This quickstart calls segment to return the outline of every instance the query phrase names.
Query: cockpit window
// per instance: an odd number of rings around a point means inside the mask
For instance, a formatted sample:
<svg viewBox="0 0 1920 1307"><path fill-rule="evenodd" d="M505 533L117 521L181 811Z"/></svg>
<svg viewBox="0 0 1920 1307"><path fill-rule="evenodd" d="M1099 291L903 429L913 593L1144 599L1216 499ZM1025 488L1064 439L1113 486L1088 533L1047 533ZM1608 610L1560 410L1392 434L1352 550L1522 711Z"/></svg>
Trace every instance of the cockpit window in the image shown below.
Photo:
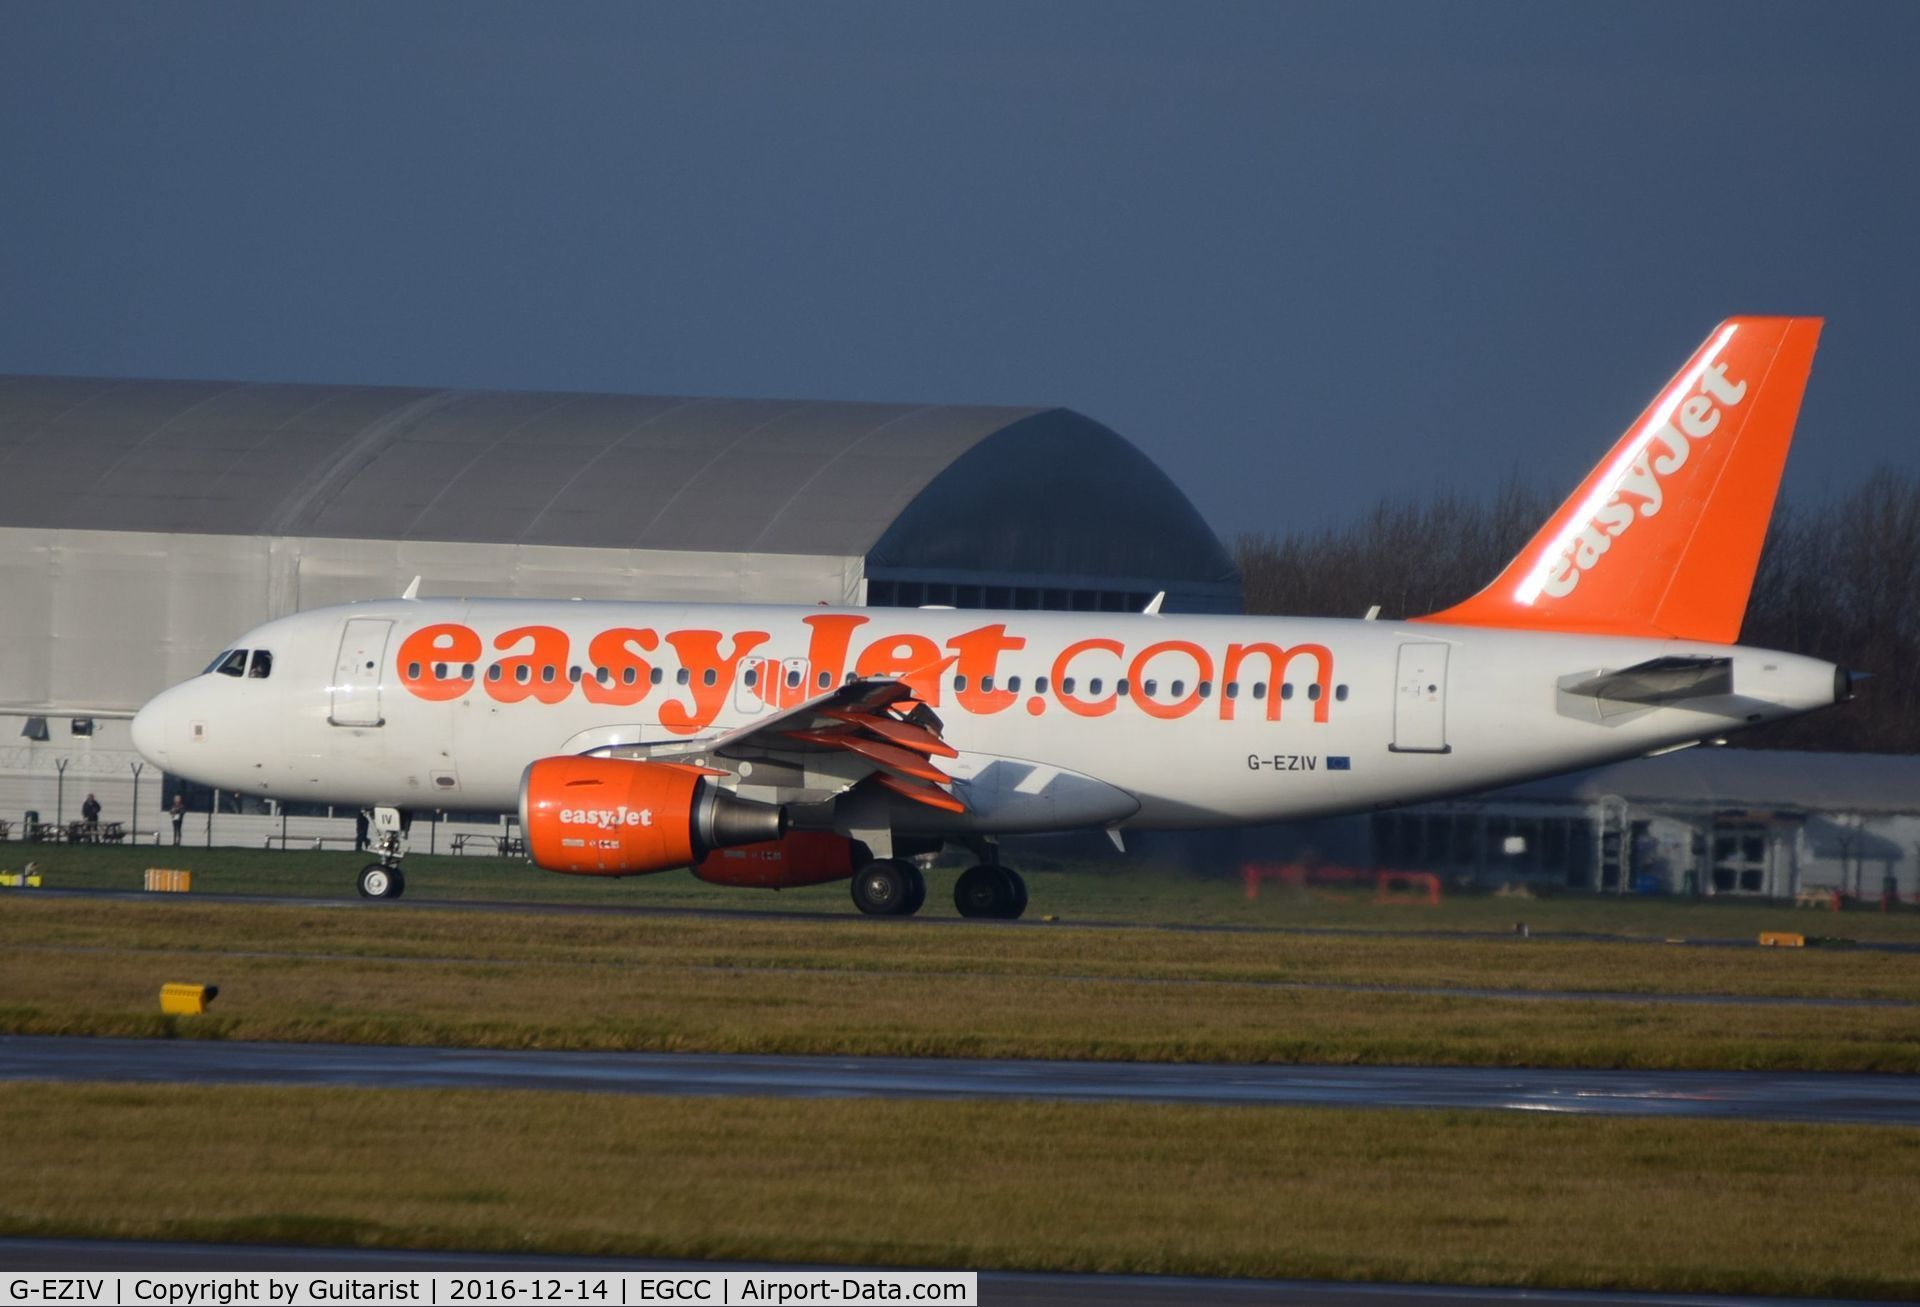
<svg viewBox="0 0 1920 1307"><path fill-rule="evenodd" d="M201 675L212 674L229 657L232 651L228 650L223 650L215 656L203 670Z"/></svg>
<svg viewBox="0 0 1920 1307"><path fill-rule="evenodd" d="M240 677L244 675L248 659L248 650L232 650L216 663L212 670L225 676Z"/></svg>
<svg viewBox="0 0 1920 1307"><path fill-rule="evenodd" d="M263 649L253 651L248 671L249 678L265 679L271 675L272 665L272 656L269 651Z"/></svg>

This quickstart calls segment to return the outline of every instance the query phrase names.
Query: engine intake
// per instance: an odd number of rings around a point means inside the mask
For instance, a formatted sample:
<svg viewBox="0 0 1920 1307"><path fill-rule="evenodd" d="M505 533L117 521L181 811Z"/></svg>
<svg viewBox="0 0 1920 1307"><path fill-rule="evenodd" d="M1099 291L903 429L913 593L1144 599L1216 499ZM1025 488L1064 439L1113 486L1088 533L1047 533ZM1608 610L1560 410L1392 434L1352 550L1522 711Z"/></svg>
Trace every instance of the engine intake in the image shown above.
<svg viewBox="0 0 1920 1307"><path fill-rule="evenodd" d="M713 850L780 839L785 829L781 808L744 800L712 782L710 770L685 765L562 755L535 761L523 773L518 811L530 857L541 868L570 874L620 876L650 873L699 863Z"/></svg>

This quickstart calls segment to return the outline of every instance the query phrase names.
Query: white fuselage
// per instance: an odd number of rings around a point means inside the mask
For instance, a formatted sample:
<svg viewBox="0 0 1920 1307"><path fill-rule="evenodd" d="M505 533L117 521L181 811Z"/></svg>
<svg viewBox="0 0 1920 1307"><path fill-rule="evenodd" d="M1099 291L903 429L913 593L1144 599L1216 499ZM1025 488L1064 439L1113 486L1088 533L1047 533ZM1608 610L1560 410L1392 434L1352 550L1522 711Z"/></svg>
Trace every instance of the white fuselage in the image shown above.
<svg viewBox="0 0 1920 1307"><path fill-rule="evenodd" d="M272 654L266 677L210 672L160 694L135 720L135 743L159 767L205 785L297 803L510 811L525 767L538 758L608 747L669 745L715 737L800 702L852 675L903 679L939 717L958 758L943 761L969 811L955 816L901 799L891 813L898 832L954 833L1255 823L1398 804L1626 758L1833 703L1837 669L1814 659L1741 647L1392 622L1284 618L494 600L391 600L304 612L262 625L233 646ZM1584 677L1672 655L1731 658L1733 693L1676 707L1601 707L1562 688Z"/></svg>

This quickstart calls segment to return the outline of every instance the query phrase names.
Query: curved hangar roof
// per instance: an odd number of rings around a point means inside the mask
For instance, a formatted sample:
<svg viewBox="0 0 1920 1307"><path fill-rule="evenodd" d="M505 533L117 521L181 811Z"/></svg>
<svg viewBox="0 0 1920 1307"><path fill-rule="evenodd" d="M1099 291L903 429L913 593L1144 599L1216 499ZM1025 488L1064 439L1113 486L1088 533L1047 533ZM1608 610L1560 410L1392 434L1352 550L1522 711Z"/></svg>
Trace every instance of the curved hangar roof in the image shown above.
<svg viewBox="0 0 1920 1307"><path fill-rule="evenodd" d="M1231 560L1189 501L1154 463L1110 429L1070 410L308 385L0 376L0 526L863 556L871 573L1019 574L1185 581L1238 609L1238 583Z"/></svg>

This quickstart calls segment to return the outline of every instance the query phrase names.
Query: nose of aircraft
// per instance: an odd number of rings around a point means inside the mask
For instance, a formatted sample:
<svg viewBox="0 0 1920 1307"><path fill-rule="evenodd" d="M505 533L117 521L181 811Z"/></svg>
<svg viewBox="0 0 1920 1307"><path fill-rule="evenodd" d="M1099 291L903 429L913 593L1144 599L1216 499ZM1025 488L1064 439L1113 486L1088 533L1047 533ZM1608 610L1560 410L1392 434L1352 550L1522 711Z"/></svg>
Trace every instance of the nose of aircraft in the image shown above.
<svg viewBox="0 0 1920 1307"><path fill-rule="evenodd" d="M169 695L165 692L148 703L137 712L130 725L131 738L135 748L148 762L163 769L167 766L167 746L170 736L169 728L170 710L166 702Z"/></svg>

